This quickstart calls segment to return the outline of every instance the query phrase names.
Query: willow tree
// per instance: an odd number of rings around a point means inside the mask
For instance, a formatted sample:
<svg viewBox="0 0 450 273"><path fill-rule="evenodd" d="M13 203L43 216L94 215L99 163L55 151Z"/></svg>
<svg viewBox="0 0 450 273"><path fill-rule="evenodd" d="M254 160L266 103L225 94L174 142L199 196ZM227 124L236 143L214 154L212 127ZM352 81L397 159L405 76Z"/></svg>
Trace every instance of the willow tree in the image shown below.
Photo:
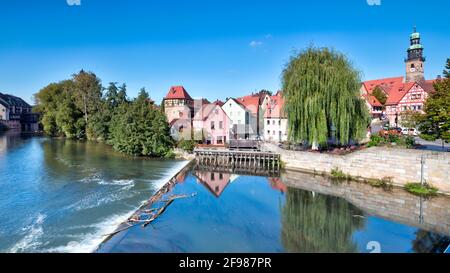
<svg viewBox="0 0 450 273"><path fill-rule="evenodd" d="M308 142L314 146L327 146L328 140L334 137L339 144L346 145L351 141L358 141L365 137L370 120L368 110L364 101L360 98L359 91L361 84L359 72L354 69L346 57L342 54L326 48L318 48L310 47L305 50L292 56L285 68L282 75L283 95L285 102L285 110L288 120L289 139L298 142Z"/></svg>

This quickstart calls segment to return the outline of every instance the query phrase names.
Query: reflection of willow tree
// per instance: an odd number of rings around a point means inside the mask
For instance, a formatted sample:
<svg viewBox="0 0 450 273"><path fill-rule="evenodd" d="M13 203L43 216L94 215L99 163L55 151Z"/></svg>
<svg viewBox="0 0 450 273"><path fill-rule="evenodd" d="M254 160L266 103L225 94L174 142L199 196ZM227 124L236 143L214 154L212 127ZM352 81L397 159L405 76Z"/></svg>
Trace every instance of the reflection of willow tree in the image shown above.
<svg viewBox="0 0 450 273"><path fill-rule="evenodd" d="M354 231L364 226L365 221L359 217L352 217L355 215L362 215L363 212L343 199L331 196L319 195L313 197L312 193L297 189L289 188L286 195L286 203L282 210L282 242L287 252L357 252L357 247L351 238Z"/></svg>
<svg viewBox="0 0 450 273"><path fill-rule="evenodd" d="M416 231L416 238L413 242L413 251L417 253L442 253L450 243L450 239L449 237L434 233L423 230Z"/></svg>

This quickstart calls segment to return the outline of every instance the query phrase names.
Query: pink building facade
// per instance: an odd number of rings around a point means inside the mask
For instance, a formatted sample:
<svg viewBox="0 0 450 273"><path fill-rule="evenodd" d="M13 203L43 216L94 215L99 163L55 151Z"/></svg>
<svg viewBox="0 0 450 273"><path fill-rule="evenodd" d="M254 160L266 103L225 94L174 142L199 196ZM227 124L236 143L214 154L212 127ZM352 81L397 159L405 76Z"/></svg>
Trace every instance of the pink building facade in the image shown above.
<svg viewBox="0 0 450 273"><path fill-rule="evenodd" d="M201 141L205 144L216 145L223 145L229 142L230 136L230 125L231 121L230 119L222 108L223 103L218 101L208 104L201 104L201 109L195 111L195 115L193 121L194 139Z"/></svg>

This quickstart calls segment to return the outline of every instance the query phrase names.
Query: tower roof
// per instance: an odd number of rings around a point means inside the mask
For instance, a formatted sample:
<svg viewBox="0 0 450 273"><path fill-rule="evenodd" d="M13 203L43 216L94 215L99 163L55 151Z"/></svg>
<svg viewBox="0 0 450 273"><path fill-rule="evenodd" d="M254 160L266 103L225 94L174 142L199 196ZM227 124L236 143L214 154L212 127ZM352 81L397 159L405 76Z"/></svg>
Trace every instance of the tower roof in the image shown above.
<svg viewBox="0 0 450 273"><path fill-rule="evenodd" d="M181 99L192 100L191 96L188 93L183 86L172 86L169 91L165 98L166 99Z"/></svg>

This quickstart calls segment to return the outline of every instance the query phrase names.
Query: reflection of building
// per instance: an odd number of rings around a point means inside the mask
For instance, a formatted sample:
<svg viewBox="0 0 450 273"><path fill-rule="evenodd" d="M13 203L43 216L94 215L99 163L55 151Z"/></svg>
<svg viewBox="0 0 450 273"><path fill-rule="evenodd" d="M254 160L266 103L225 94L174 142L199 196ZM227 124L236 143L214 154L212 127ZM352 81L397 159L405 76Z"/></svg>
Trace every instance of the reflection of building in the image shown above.
<svg viewBox="0 0 450 273"><path fill-rule="evenodd" d="M420 34L414 30L410 37L410 46L407 51L407 58L405 59L406 67L406 77L394 77L367 81L363 82L360 90L362 96L366 101L373 118L388 118L391 126L397 126L401 125L401 113L408 110L422 112L424 103L429 93L434 91L433 86L434 80L425 80L424 75L424 65L425 59L423 56L423 47L420 42ZM376 89L387 97L386 103L383 105L374 95L373 91Z"/></svg>
<svg viewBox="0 0 450 273"><path fill-rule="evenodd" d="M211 193L217 197L219 197L223 192L226 187L230 182L231 174L227 173L223 173L206 171L195 171L194 175L198 178L198 182L202 183Z"/></svg>
<svg viewBox="0 0 450 273"><path fill-rule="evenodd" d="M285 193L287 192L287 188L286 184L283 183L280 177L276 177L278 178L268 178L268 180L272 188L276 190L283 192L281 193Z"/></svg>
<svg viewBox="0 0 450 273"><path fill-rule="evenodd" d="M32 107L22 99L18 97L11 95L0 93L0 122L5 126L10 129L15 130L20 130L24 132L35 132L39 130L39 114L32 113Z"/></svg>

